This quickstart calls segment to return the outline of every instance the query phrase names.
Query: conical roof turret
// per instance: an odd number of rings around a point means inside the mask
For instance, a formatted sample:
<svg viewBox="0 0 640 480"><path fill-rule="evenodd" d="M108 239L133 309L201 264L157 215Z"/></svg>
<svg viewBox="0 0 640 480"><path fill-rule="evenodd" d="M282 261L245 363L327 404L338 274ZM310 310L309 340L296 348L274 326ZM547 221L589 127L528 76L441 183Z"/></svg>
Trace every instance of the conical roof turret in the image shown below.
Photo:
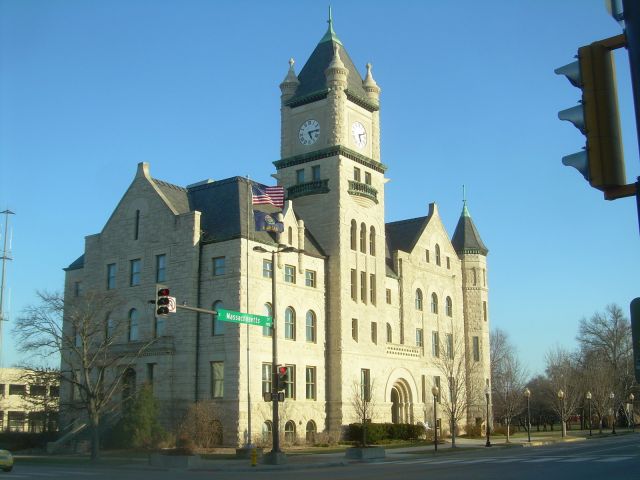
<svg viewBox="0 0 640 480"><path fill-rule="evenodd" d="M466 254L480 254L486 256L489 251L483 242L477 229L470 215L467 206L466 198L463 202L463 207L461 215L452 238L452 244L454 248L459 255Z"/></svg>
<svg viewBox="0 0 640 480"><path fill-rule="evenodd" d="M294 66L295 61L292 57L289 61L289 69L287 74L283 81L280 85L282 102L285 102L294 95L300 83L295 73Z"/></svg>

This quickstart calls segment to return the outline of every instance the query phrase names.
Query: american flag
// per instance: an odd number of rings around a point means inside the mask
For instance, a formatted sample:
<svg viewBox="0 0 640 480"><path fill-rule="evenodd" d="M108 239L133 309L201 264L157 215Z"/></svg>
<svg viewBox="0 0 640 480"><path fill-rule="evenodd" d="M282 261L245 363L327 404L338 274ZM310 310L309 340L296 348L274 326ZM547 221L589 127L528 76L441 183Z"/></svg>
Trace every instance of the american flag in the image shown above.
<svg viewBox="0 0 640 480"><path fill-rule="evenodd" d="M262 185L252 185L252 201L253 205L270 204L280 208L284 208L284 188L281 186L270 187Z"/></svg>

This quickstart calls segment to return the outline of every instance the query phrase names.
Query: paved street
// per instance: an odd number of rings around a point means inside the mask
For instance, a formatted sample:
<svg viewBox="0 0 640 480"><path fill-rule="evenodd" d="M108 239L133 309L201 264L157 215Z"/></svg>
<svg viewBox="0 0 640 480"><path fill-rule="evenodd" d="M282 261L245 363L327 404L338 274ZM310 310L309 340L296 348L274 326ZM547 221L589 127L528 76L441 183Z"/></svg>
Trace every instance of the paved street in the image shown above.
<svg viewBox="0 0 640 480"><path fill-rule="evenodd" d="M69 465L57 466L18 464L12 473L0 474L0 478L44 479L57 478L69 480L84 479L106 480L111 479L126 480L143 479L165 480L178 478L182 480L211 478L240 480L245 478L266 479L297 479L312 480L329 478L333 480L348 479L386 480L400 478L407 480L431 478L444 479L513 479L524 480L577 479L584 480L595 479L620 480L640 478L640 435L622 435L613 437L539 447L524 448L519 446L469 449L459 448L454 451L443 445L437 455L423 448L388 450L386 460L372 463L346 462L343 454L305 455L292 457L289 465L277 467L260 465L252 469L244 462L224 460L211 463L209 467L196 471L156 469L145 465L103 466Z"/></svg>

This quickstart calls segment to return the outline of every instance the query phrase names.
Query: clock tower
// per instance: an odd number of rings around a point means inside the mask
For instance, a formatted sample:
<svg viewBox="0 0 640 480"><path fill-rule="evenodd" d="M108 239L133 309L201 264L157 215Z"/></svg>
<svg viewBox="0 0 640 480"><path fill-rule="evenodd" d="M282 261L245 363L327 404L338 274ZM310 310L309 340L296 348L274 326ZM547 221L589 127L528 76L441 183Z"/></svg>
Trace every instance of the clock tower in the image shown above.
<svg viewBox="0 0 640 480"><path fill-rule="evenodd" d="M289 70L281 86L281 159L275 162L277 172L274 176L286 191L286 198L293 201L295 212L302 219L327 256L326 310L327 388L327 429L334 431L351 418L343 418L352 401L354 382L360 381L361 370L369 368L363 360L372 349L383 348L382 344L346 341L354 336L354 325L361 325L367 332L382 331L384 323L379 307L385 297L385 238L384 201L385 167L380 160L379 88L372 76L371 65L367 63L365 78L361 76L335 32L330 17L328 29L297 76L292 58L289 63Z"/></svg>

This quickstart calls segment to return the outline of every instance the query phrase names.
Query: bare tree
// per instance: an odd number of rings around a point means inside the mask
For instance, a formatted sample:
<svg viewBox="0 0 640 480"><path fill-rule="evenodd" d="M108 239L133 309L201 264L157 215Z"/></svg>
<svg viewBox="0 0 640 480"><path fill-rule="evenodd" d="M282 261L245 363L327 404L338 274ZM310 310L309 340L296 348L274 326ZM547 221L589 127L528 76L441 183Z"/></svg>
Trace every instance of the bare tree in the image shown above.
<svg viewBox="0 0 640 480"><path fill-rule="evenodd" d="M595 414L598 419L599 432L602 433L603 419L610 406L611 401L610 394L615 388L615 376L611 366L602 357L599 353L594 352L584 355L581 361L582 377L582 387L585 395L587 391L591 393L591 415ZM592 422L591 417L588 422Z"/></svg>
<svg viewBox="0 0 640 480"><path fill-rule="evenodd" d="M465 418L473 399L483 390L481 382L474 373L476 364L465 355L465 347L464 336L455 331L446 334L443 342L440 334L439 356L434 361L435 366L442 374L446 378L447 392L442 392L441 397L442 408L447 418L451 430L452 448L455 448L457 424Z"/></svg>
<svg viewBox="0 0 640 480"><path fill-rule="evenodd" d="M522 409L524 399L523 394L526 383L527 372L520 362L513 347L508 340L508 334L498 329L491 331L491 344L493 353L495 338L496 344L495 348L496 357L491 357L491 372L494 410L494 414L504 419L507 427L507 443L510 443L510 427L512 420Z"/></svg>
<svg viewBox="0 0 640 480"><path fill-rule="evenodd" d="M102 415L114 407L114 394L123 387L131 368L139 357L156 339L128 344L122 343L129 324L118 316L107 315L119 304L113 295L88 291L65 301L61 293L37 292L39 303L27 307L18 319L14 330L16 334L20 351L47 359L60 355L61 361L60 379L62 384L70 385L71 399L65 406L76 409L86 415L91 431L91 460L99 458L99 429Z"/></svg>
<svg viewBox="0 0 640 480"><path fill-rule="evenodd" d="M558 346L550 350L546 356L546 374L549 381L549 385L550 389L547 394L549 398L550 404L560 419L563 433L566 434L566 421L576 410L582 399L582 391L580 383L580 376L576 356Z"/></svg>
<svg viewBox="0 0 640 480"><path fill-rule="evenodd" d="M374 417L376 404L374 399L375 381L373 380L363 378L359 381L355 380L353 384L351 402L355 413L362 425L362 432L361 447L367 447L367 437L366 432L367 426L367 422L372 422Z"/></svg>
<svg viewBox="0 0 640 480"><path fill-rule="evenodd" d="M59 369L45 366L41 367L30 365L18 367L22 370L20 377L20 381L28 385L28 391L26 388L22 395L22 399L27 411L29 411L30 429L34 429L37 431L55 431L57 428L57 418L59 410L59 396L60 374Z"/></svg>

